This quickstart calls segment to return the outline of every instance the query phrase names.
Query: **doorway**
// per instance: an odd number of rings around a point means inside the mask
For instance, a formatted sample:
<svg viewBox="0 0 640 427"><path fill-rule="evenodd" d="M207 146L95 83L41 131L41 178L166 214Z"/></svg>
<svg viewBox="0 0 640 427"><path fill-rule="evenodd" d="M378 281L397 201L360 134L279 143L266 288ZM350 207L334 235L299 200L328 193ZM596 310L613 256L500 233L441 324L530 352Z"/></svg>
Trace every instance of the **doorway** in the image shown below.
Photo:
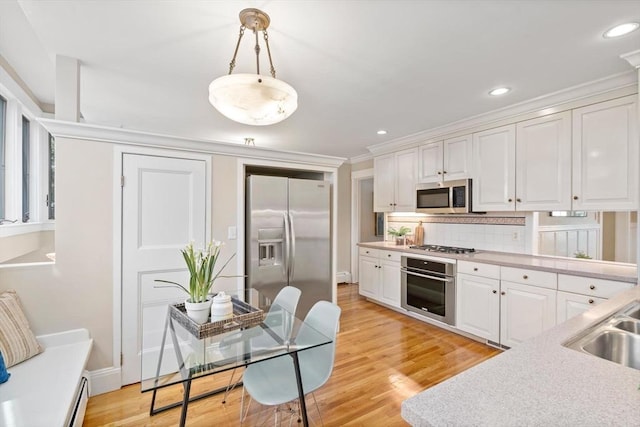
<svg viewBox="0 0 640 427"><path fill-rule="evenodd" d="M376 214L373 210L373 196L374 186L373 169L367 169L352 173L352 198L351 260L352 282L356 283L359 281L358 248L357 243L364 242L380 241L384 240L384 215Z"/></svg>

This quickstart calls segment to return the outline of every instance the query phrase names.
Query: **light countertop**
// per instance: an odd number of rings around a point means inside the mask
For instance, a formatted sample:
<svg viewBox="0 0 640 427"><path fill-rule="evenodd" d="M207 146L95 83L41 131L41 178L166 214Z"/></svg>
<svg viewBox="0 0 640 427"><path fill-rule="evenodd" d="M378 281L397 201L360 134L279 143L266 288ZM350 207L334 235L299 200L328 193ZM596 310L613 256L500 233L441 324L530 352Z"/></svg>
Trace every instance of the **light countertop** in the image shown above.
<svg viewBox="0 0 640 427"><path fill-rule="evenodd" d="M634 300L640 300L640 287L636 286L578 316L571 319L532 339L404 401L402 405L402 417L413 426L551 426L569 426L640 425L640 370L630 368L564 347L562 344L588 327L604 319Z"/></svg>
<svg viewBox="0 0 640 427"><path fill-rule="evenodd" d="M485 263L518 268L524 268L581 276L620 281L637 283L637 265L576 259L566 259L560 258L480 250L471 254L449 254L412 249L407 246L397 245L392 242L364 242L357 245L377 249L398 251L408 253L437 256L460 260Z"/></svg>

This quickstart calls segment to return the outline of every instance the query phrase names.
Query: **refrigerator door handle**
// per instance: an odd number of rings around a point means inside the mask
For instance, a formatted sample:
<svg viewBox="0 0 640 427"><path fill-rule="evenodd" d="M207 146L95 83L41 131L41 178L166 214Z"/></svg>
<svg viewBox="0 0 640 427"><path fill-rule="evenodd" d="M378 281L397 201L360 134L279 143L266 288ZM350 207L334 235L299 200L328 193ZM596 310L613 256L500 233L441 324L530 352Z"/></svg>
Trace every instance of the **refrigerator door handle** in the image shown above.
<svg viewBox="0 0 640 427"><path fill-rule="evenodd" d="M293 219L291 213L289 213L290 241L290 246L289 253L290 251L289 274L289 280L290 284L293 280L294 270L295 265L296 247L296 242L295 229L293 223Z"/></svg>
<svg viewBox="0 0 640 427"><path fill-rule="evenodd" d="M290 244L291 240L290 233L288 212L283 213L284 231L285 236L283 244L283 264L284 274L288 281L290 274L289 270L290 260Z"/></svg>

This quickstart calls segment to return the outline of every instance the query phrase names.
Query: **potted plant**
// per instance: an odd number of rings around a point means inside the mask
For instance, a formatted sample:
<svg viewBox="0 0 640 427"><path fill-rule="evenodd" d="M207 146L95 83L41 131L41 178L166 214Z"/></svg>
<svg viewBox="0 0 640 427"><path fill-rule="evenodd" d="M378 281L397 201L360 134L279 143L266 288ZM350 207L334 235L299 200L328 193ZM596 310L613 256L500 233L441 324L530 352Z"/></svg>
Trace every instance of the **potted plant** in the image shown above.
<svg viewBox="0 0 640 427"><path fill-rule="evenodd" d="M387 232L391 235L395 237L396 244L399 245L404 245L405 243L406 234L408 234L411 230L410 228L405 226L401 226L398 230L392 227L389 228Z"/></svg>
<svg viewBox="0 0 640 427"><path fill-rule="evenodd" d="M186 263L190 276L188 289L179 283L166 280L156 279L155 282L167 283L167 286L156 286L159 287L177 287L185 291L190 296L185 302L185 308L189 317L199 324L205 323L208 319L209 314L212 301L210 297L210 291L216 279L220 277L237 277L235 276L222 276L221 273L235 255L235 253L224 263L218 272L214 275L214 270L220 254L222 242L215 240L209 243L206 250L195 250L192 241L181 252Z"/></svg>

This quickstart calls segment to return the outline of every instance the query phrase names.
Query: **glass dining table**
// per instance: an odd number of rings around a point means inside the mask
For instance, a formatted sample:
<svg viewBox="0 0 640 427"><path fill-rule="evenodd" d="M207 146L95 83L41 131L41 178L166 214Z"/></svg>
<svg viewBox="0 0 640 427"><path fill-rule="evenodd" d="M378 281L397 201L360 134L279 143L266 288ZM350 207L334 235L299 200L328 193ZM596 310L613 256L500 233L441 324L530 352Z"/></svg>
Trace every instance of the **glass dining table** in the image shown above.
<svg viewBox="0 0 640 427"><path fill-rule="evenodd" d="M153 392L150 410L152 416L161 412L181 406L180 427L185 425L189 403L225 391L224 387L191 396L192 381L276 357L292 357L297 384L303 426L309 426L298 357L299 352L331 343L332 339L307 326L303 343L296 342L297 333L305 321L275 304L262 311L244 301L260 301L257 291L249 290L243 298L233 297L235 317L227 321L220 327L220 321L199 325L188 319L180 304L167 304L164 329L143 331L141 383L141 392ZM182 400L160 407L156 407L156 397L159 389L182 384ZM247 316L237 315L239 309L241 314L254 309L250 322L243 321Z"/></svg>

